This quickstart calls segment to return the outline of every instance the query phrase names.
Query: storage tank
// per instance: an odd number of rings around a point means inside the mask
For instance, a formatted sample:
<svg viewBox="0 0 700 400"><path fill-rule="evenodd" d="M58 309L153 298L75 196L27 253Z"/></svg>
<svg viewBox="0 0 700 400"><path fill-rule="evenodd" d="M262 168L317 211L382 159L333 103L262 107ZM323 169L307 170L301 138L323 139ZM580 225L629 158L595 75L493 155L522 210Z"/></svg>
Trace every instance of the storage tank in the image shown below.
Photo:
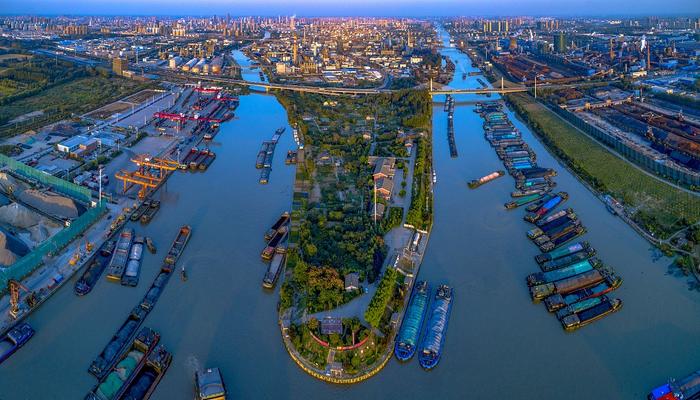
<svg viewBox="0 0 700 400"><path fill-rule="evenodd" d="M220 57L216 57L212 60L211 67L211 72L214 74L220 74L223 66L223 59Z"/></svg>
<svg viewBox="0 0 700 400"><path fill-rule="evenodd" d="M192 67L191 68L191 72L196 73L200 73L206 63L206 59L202 58Z"/></svg>
<svg viewBox="0 0 700 400"><path fill-rule="evenodd" d="M197 58L193 58L187 62L182 68L183 71L189 71L195 66L198 61L198 59Z"/></svg>

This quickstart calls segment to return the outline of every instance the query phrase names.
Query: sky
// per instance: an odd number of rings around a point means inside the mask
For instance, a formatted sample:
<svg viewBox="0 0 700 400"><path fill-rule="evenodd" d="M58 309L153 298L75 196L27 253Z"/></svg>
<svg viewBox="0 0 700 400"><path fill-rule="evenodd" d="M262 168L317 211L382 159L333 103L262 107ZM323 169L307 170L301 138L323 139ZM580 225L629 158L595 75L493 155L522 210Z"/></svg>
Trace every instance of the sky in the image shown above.
<svg viewBox="0 0 700 400"><path fill-rule="evenodd" d="M6 0L0 0L0 14L77 15L162 15L166 16L229 14L233 16L246 15L274 16L279 15L320 16L520 16L524 15L573 16L604 16L681 15L700 16L700 1L696 0L419 0L217 0Z"/></svg>

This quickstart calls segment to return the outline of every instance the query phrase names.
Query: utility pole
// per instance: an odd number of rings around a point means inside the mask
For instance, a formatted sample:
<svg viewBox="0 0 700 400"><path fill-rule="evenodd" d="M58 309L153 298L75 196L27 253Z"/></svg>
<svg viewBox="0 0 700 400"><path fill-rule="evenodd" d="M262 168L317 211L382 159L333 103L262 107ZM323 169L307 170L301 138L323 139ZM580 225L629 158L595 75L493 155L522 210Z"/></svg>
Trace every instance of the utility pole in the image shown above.
<svg viewBox="0 0 700 400"><path fill-rule="evenodd" d="M536 73L534 80L534 97L536 100L537 96L537 75Z"/></svg>
<svg viewBox="0 0 700 400"><path fill-rule="evenodd" d="M373 216L375 228L376 228L377 210L377 204L376 185L376 180L374 183L374 214Z"/></svg>
<svg viewBox="0 0 700 400"><path fill-rule="evenodd" d="M102 195L102 173L103 169L102 166L100 166L99 171L98 188L99 186L98 193L98 205L101 205Z"/></svg>

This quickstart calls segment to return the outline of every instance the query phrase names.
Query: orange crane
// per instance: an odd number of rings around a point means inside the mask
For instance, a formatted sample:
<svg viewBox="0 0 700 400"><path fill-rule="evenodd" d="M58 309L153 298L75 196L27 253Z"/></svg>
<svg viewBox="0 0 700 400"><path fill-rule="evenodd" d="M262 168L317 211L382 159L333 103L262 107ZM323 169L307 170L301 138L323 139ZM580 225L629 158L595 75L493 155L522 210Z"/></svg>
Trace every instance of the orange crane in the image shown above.
<svg viewBox="0 0 700 400"><path fill-rule="evenodd" d="M116 173L115 177L123 182L123 193L126 193L134 185L141 185L138 194L139 198L144 198L148 190L156 187L167 178L168 172L177 170L180 164L175 161L151 156L147 154L139 154L130 160L137 166L137 171L132 171L122 170Z"/></svg>
<svg viewBox="0 0 700 400"><path fill-rule="evenodd" d="M36 303L36 299L35 294L28 289L18 281L11 278L8 282L8 287L10 294L10 305L11 305L9 313L13 318L17 318L19 313L20 293L20 289L23 290L29 294L26 300L27 304L32 308Z"/></svg>

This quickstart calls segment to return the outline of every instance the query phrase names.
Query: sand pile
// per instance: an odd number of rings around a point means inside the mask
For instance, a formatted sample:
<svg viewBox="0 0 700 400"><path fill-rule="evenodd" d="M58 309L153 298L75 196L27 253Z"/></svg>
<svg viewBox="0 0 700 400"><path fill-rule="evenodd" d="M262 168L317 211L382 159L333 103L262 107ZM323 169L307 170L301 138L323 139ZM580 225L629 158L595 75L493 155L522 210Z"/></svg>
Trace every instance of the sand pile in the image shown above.
<svg viewBox="0 0 700 400"><path fill-rule="evenodd" d="M18 199L27 204L47 214L66 219L73 219L79 217L79 212L76 204L72 199L58 195L50 193L41 192L35 189L27 189L17 195Z"/></svg>
<svg viewBox="0 0 700 400"><path fill-rule="evenodd" d="M12 203L8 205L0 207L0 222L20 228L27 229L38 224L42 218L39 215L25 207L17 203Z"/></svg>
<svg viewBox="0 0 700 400"><path fill-rule="evenodd" d="M20 192L26 189L26 185L22 182L17 180L10 175L4 172L0 172L0 189L5 193Z"/></svg>
<svg viewBox="0 0 700 400"><path fill-rule="evenodd" d="M8 266L12 264L20 258L29 252L29 248L20 240L0 229L0 265Z"/></svg>
<svg viewBox="0 0 700 400"><path fill-rule="evenodd" d="M56 233L56 232L61 230L60 225L54 224L47 220L41 220L38 224L28 228L30 235L30 240L37 244L41 243L45 241Z"/></svg>

